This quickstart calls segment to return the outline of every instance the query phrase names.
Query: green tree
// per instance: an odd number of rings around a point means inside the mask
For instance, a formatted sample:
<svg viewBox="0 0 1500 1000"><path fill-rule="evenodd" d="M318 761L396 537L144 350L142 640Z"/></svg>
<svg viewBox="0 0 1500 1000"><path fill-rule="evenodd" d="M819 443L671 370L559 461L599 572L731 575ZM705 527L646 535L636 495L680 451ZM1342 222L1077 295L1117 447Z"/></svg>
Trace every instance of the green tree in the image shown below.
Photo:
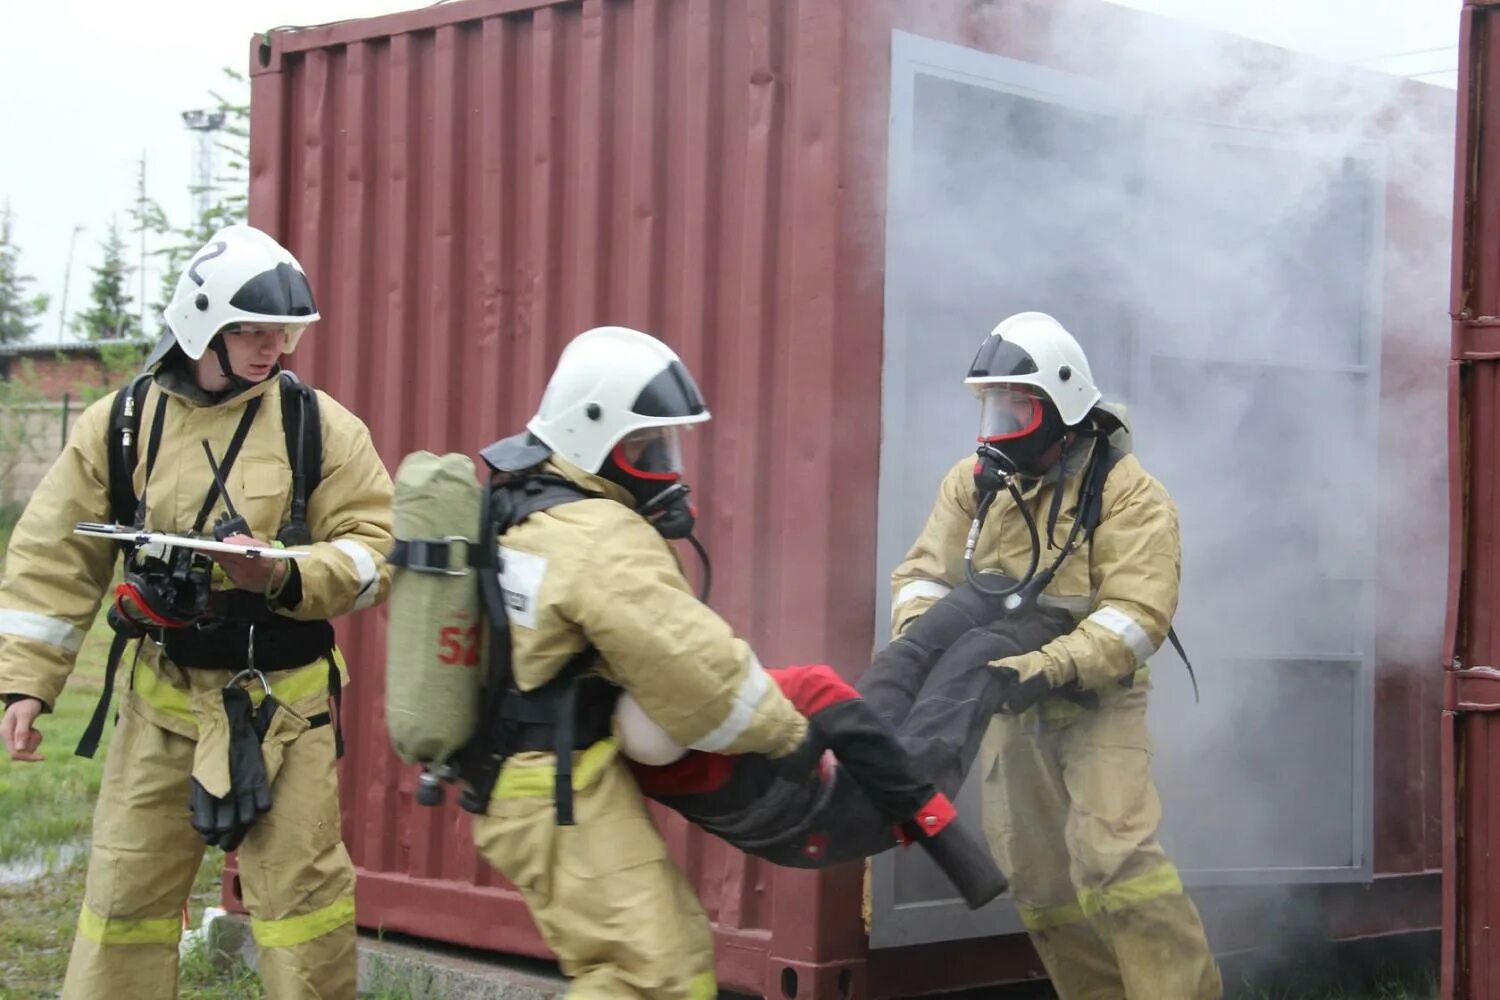
<svg viewBox="0 0 1500 1000"><path fill-rule="evenodd" d="M37 327L39 318L47 309L48 297L42 294L30 295L26 289L36 279L20 272L19 249L13 238L13 217L8 203L0 214L0 343L25 341Z"/></svg>
<svg viewBox="0 0 1500 1000"><path fill-rule="evenodd" d="M91 307L77 316L74 322L75 329L90 341L111 341L139 339L141 335L140 323L131 306L134 300L127 290L128 279L136 269L126 263L126 247L117 223L112 221L102 246L104 257L102 264L91 269L94 274L90 295Z"/></svg>

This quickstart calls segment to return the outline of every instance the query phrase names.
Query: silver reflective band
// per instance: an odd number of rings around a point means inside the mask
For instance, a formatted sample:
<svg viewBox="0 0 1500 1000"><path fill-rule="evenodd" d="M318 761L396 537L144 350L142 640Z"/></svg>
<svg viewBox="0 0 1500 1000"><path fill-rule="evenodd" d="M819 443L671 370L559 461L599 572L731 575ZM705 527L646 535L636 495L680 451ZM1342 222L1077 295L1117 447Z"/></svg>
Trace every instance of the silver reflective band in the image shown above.
<svg viewBox="0 0 1500 1000"><path fill-rule="evenodd" d="M698 741L689 748L709 752L718 752L730 746L747 728L759 703L770 683L768 675L754 654L750 652L747 674L736 694L728 716L718 727Z"/></svg>
<svg viewBox="0 0 1500 1000"><path fill-rule="evenodd" d="M378 587L374 586L378 578L378 571L373 558L364 546L350 539L341 539L331 543L339 550L349 557L354 564L360 582L360 591L354 605L354 610L360 610L374 603L378 595Z"/></svg>
<svg viewBox="0 0 1500 1000"><path fill-rule="evenodd" d="M899 591L892 608L893 616L895 610L911 600L922 598L931 598L935 600L940 600L952 592L952 588L945 584L939 582L927 580L918 580L905 584Z"/></svg>
<svg viewBox="0 0 1500 1000"><path fill-rule="evenodd" d="M66 621L31 612L7 609L0 609L0 634L43 642L63 649L71 653L76 653L82 643L86 633Z"/></svg>
<svg viewBox="0 0 1500 1000"><path fill-rule="evenodd" d="M1086 620L1094 622L1112 633L1122 640L1132 652L1137 666L1143 665L1156 650L1157 645L1153 643L1142 627L1129 615L1111 606L1105 605L1090 614Z"/></svg>

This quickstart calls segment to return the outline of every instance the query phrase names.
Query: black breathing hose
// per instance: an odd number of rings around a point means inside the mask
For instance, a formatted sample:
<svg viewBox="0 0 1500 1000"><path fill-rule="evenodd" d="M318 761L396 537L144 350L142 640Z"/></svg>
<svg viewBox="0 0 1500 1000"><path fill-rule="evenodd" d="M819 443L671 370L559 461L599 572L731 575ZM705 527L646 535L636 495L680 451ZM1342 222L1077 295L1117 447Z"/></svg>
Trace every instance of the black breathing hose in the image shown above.
<svg viewBox="0 0 1500 1000"><path fill-rule="evenodd" d="M1029 566L1023 578L1011 586L998 588L986 586L980 582L973 565L973 556L981 530L990 508L998 495L998 491L986 491L981 495L975 517L966 539L963 556L966 578L972 587L985 595L993 597L1006 597L1021 592L1035 577L1040 557L1041 546L1039 534L1034 517L1022 497L1013 477L1006 477L1005 485L1020 512L1027 527L1031 543L1031 552Z"/></svg>
<svg viewBox="0 0 1500 1000"><path fill-rule="evenodd" d="M971 586L985 595L1004 598L1007 611L1016 612L1034 605L1040 594L1051 582L1062 563L1075 547L1091 509L1099 501L1110 464L1107 460L1107 435L1096 432L1092 435L1099 440L1080 488L1073 525L1055 560L1043 572L1037 573L1041 550L1041 541L1035 518L1016 484L1015 467L994 447L983 443L978 451L981 464L976 469L976 478L986 486L998 480L1010 494L1026 523L1031 543L1031 554L1028 569L1023 578L1011 586L1003 588L990 588L981 583L973 565L973 556L986 517L999 492L996 488L985 489L981 492L976 514L967 536L963 555L966 578ZM1058 509L1055 502L1052 519L1048 527L1049 547ZM1056 489L1061 492L1066 485L1060 476ZM1089 528L1090 536L1097 520Z"/></svg>
<svg viewBox="0 0 1500 1000"><path fill-rule="evenodd" d="M710 560L705 548L693 534L689 533L685 538L695 550L700 560L703 570L701 588L698 597L704 604L708 603L712 579L712 569Z"/></svg>
<svg viewBox="0 0 1500 1000"><path fill-rule="evenodd" d="M1083 526L1083 510L1088 498L1080 497L1079 513L1056 559L1041 574L1037 572L1040 559L1041 542L1034 516L1022 496L1013 476L1006 476L1004 484L1020 512L1027 527L1031 544L1030 560L1025 576L1010 587L990 588L981 583L973 567L973 555L988 512L999 492L991 489L981 495L975 518L966 539L964 557L966 579L975 589L988 596L1008 598L1006 608L1013 612L1032 605L1040 593L1049 585L1063 561L1073 549ZM1057 489L1062 490L1063 484L1059 483Z"/></svg>

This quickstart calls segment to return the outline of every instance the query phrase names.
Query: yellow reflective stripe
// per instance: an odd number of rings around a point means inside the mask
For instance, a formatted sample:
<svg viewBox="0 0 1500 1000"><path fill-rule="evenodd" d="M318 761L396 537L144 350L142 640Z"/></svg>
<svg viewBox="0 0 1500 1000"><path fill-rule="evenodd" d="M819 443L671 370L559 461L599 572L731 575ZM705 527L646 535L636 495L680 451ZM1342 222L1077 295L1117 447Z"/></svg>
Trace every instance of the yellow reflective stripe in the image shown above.
<svg viewBox="0 0 1500 1000"><path fill-rule="evenodd" d="M164 713L192 722L194 717L190 707L189 694L186 689L174 686L158 674L152 665L142 662L141 668L135 672L134 694L148 705Z"/></svg>
<svg viewBox="0 0 1500 1000"><path fill-rule="evenodd" d="M307 666L295 668L289 671L279 671L270 675L272 693L284 705L294 705L301 701L316 697L327 691L329 671L326 660L319 660ZM251 687L252 699L257 705L263 698L263 693L258 684Z"/></svg>
<svg viewBox="0 0 1500 1000"><path fill-rule="evenodd" d="M338 671L343 685L349 684L349 674L346 662L339 647L335 646L331 654L334 660L334 664Z"/></svg>
<svg viewBox="0 0 1500 1000"><path fill-rule="evenodd" d="M1165 896L1182 894L1183 888L1178 870L1169 862L1165 862L1151 871L1107 886L1102 889L1092 890L1079 894L1084 915L1091 919L1101 911L1113 912L1141 904Z"/></svg>
<svg viewBox="0 0 1500 1000"><path fill-rule="evenodd" d="M1058 697L1049 697L1044 699L1031 709L1027 709L1027 713L1038 712L1045 723L1061 723L1074 719L1082 714L1085 710L1081 705L1069 699Z"/></svg>
<svg viewBox="0 0 1500 1000"><path fill-rule="evenodd" d="M107 919L96 914L85 904L80 911L78 930L81 935L94 942L103 945L156 944L176 945L179 940L182 928L182 919L180 915L163 918L139 919L135 920Z"/></svg>
<svg viewBox="0 0 1500 1000"><path fill-rule="evenodd" d="M698 975L689 983L689 997L693 1000L714 1000L718 995L717 983L714 973L710 971Z"/></svg>
<svg viewBox="0 0 1500 1000"><path fill-rule="evenodd" d="M290 706L323 694L327 690L328 670L326 661L320 659L311 664L286 671L277 671L268 675L273 693L282 704ZM137 697L157 710L190 722L194 721L188 690L175 686L163 678L148 664L142 663L142 669L137 671L134 690ZM248 688L253 702L258 705L265 695L258 682ZM343 676L345 671L341 653L334 650L335 663Z"/></svg>
<svg viewBox="0 0 1500 1000"><path fill-rule="evenodd" d="M556 766L551 762L542 764L514 765L506 764L492 794L500 799L548 797L554 793ZM578 791L590 784L603 768L613 760L617 751L617 741L611 736L597 742L578 755L573 772L573 788Z"/></svg>
<svg viewBox="0 0 1500 1000"><path fill-rule="evenodd" d="M1024 925L1029 931L1040 932L1075 923L1083 922L1086 918L1083 908L1076 901L1070 903L1047 907L1031 907L1017 903L1017 908Z"/></svg>
<svg viewBox="0 0 1500 1000"><path fill-rule="evenodd" d="M355 915L355 899L351 896L342 898L330 905L306 914L274 920L251 919L252 936L260 947L294 947L311 941L353 922Z"/></svg>
<svg viewBox="0 0 1500 1000"><path fill-rule="evenodd" d="M1178 871L1169 861L1147 873L1118 882L1101 889L1080 893L1077 902L1045 907L1033 907L1018 903L1017 908L1022 921L1029 931L1040 932L1092 919L1101 912L1113 912L1141 904L1164 896L1181 894L1183 889Z"/></svg>

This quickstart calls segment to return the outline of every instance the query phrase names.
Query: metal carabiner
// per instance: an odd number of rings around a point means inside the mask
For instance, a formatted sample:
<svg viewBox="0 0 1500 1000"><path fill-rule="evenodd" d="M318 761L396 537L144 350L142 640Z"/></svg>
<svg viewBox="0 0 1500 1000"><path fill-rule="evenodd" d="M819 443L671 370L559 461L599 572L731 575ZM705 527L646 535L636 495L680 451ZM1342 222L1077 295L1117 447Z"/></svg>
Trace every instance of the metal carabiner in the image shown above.
<svg viewBox="0 0 1500 1000"><path fill-rule="evenodd" d="M235 674L226 685L226 689L241 685L242 680L248 679L259 681L266 695L270 696L271 690L268 680L262 672L253 668L247 668Z"/></svg>
<svg viewBox="0 0 1500 1000"><path fill-rule="evenodd" d="M244 678L258 679L267 698L271 695L271 689L268 681L264 674L255 667L254 647L255 625L251 623L248 630L247 651L247 667L233 675L225 687L233 687L239 685Z"/></svg>

